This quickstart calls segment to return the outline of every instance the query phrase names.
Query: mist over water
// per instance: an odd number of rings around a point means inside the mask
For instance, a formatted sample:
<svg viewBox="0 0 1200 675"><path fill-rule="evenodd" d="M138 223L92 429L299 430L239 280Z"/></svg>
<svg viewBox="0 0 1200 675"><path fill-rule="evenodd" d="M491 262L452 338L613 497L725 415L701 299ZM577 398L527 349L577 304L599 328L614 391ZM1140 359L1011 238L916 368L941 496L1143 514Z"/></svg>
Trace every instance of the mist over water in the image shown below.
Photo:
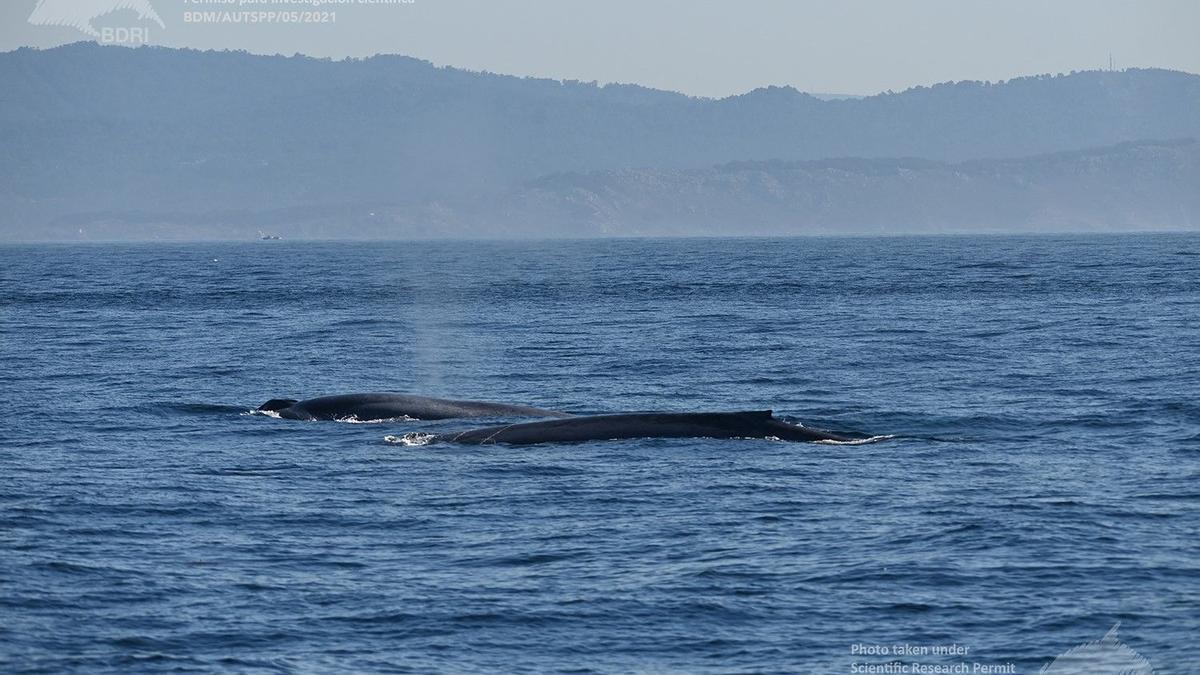
<svg viewBox="0 0 1200 675"><path fill-rule="evenodd" d="M1 246L0 259L0 667L17 672L212 670L513 671L850 672L851 664L891 660L850 654L852 644L966 644L970 655L926 662L1012 663L1026 673L1121 622L1121 639L1164 673L1192 673L1199 661L1200 564L1200 234L1130 236L632 240L560 242L292 243ZM268 399L376 390L492 400L583 412L774 409L781 417L813 426L897 437L859 446L741 440L661 439L519 447L387 444L384 436L474 427L505 420L348 424L295 422L246 413Z"/></svg>

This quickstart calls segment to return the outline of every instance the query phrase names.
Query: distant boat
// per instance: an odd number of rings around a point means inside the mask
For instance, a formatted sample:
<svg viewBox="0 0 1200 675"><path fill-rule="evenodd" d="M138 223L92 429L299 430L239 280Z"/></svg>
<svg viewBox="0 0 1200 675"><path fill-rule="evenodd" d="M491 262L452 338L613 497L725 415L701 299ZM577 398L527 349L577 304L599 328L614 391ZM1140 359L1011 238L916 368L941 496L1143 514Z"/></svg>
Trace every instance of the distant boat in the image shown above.
<svg viewBox="0 0 1200 675"><path fill-rule="evenodd" d="M280 235L264 233L261 231L259 231L260 239L263 240L281 240L282 238Z"/></svg>

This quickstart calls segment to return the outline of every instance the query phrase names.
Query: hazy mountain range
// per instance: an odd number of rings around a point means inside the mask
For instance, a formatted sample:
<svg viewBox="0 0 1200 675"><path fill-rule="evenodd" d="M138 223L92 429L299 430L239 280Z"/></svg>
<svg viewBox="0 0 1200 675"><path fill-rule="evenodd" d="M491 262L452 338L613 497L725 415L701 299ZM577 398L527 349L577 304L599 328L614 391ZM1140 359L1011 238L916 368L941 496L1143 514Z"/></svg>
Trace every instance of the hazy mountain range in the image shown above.
<svg viewBox="0 0 1200 675"><path fill-rule="evenodd" d="M826 100L785 88L768 88L714 101L640 87L513 77L445 68L398 55L343 61L157 48L131 49L82 43L46 50L22 49L0 55L0 238L242 237L268 227L290 236L471 236L692 233L870 232L1109 228L1191 228L1197 221L1197 145L1179 140L1200 137L1200 76L1164 70L1132 70L1021 78L998 84L962 82L866 97Z"/></svg>

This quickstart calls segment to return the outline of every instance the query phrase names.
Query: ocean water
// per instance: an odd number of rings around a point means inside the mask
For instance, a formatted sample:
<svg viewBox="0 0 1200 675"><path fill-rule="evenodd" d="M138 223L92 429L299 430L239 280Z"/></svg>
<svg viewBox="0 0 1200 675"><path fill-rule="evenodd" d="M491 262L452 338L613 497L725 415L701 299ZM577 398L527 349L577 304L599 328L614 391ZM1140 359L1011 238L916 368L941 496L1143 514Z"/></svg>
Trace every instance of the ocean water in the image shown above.
<svg viewBox="0 0 1200 675"><path fill-rule="evenodd" d="M2 246L0 255L0 669L6 672L713 672L850 673L890 663L1001 668L1034 673L1067 650L1120 629L1107 645L1118 660L1138 653L1160 673L1200 673L1200 235L1181 235L479 242L146 244ZM358 424L286 421L247 413L265 399L376 390L516 402L579 412L773 409L785 418L827 428L897 437L870 445L845 446L752 440L664 439L517 447L395 446L384 435L474 426L495 420ZM956 655L920 654L956 645Z"/></svg>

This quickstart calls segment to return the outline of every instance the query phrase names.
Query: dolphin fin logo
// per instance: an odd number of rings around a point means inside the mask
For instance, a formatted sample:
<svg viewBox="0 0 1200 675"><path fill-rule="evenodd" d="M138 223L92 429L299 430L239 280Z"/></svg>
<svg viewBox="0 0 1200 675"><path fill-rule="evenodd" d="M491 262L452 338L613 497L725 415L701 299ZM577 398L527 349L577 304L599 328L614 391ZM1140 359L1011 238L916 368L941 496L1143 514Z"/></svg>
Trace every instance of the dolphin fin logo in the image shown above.
<svg viewBox="0 0 1200 675"><path fill-rule="evenodd" d="M1098 641L1084 643L1064 652L1040 670L1040 675L1153 675L1153 669L1149 661L1120 641L1117 636L1120 623L1118 622Z"/></svg>
<svg viewBox="0 0 1200 675"><path fill-rule="evenodd" d="M100 37L99 32L93 24L95 20L110 13L122 10L132 10L137 12L139 20L150 20L158 24L159 28L165 28L163 21L148 0L39 0L27 22L33 25L52 26L67 26L72 27L94 38Z"/></svg>

